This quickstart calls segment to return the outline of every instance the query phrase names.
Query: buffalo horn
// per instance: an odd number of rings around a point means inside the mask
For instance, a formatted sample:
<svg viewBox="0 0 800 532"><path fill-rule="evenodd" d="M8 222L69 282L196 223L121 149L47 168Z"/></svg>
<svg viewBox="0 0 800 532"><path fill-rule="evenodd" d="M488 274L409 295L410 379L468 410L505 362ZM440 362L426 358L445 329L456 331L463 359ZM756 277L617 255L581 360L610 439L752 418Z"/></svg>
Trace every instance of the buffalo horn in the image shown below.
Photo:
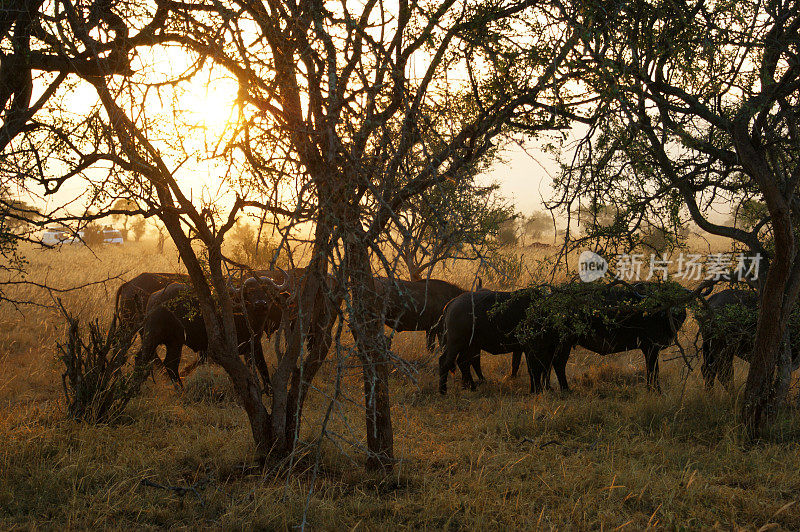
<svg viewBox="0 0 800 532"><path fill-rule="evenodd" d="M282 292L288 287L289 283L289 276L287 272L281 268L277 267L282 273L284 277L284 281L280 285L276 283L268 276L264 276L260 278L263 281L267 281L275 287L278 292Z"/></svg>

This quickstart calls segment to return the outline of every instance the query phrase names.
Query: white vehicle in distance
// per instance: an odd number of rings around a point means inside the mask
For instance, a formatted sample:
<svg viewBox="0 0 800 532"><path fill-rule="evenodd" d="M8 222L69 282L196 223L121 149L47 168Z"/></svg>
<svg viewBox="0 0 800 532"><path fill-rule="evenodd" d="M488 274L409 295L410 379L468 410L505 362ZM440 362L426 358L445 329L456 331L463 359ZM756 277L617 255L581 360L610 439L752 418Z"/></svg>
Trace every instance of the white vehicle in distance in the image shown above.
<svg viewBox="0 0 800 532"><path fill-rule="evenodd" d="M81 243L85 237L85 230L78 231L78 237L73 237L71 232L56 228L47 228L42 235L42 243L46 245L54 245L62 243L67 243L72 244ZM115 244L122 245L124 241L122 234L120 231L109 226L105 226L102 230L103 239L103 243L110 244Z"/></svg>
<svg viewBox="0 0 800 532"><path fill-rule="evenodd" d="M124 241L122 233L118 230L107 226L103 230L103 242L110 244L117 244L122 245Z"/></svg>
<svg viewBox="0 0 800 532"><path fill-rule="evenodd" d="M69 232L63 229L59 228L48 228L43 232L41 240L43 244L52 246L66 241L71 241L71 237Z"/></svg>

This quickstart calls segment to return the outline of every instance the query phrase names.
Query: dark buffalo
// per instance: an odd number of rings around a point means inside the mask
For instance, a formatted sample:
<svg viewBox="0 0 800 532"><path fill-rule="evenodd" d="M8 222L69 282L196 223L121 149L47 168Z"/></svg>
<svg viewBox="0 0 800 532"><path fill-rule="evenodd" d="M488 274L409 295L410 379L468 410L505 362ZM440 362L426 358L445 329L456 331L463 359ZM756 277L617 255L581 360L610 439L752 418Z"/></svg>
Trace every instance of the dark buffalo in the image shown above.
<svg viewBox="0 0 800 532"><path fill-rule="evenodd" d="M540 331L535 340L523 343L514 335L514 330L525 316L529 306L547 304L547 296L535 290L525 290L514 292L491 292L464 294L450 303L445 311L446 343L445 352L440 359L440 391L446 392L446 370L451 370L456 359L467 387L474 387L468 368L482 349L494 355L514 351L514 365L518 366L523 351L526 355L532 394L544 388L552 364L562 390L568 391L565 368L572 347L578 345L602 355L612 354L633 349L641 349L646 359L648 387L658 388L658 356L660 351L675 342L677 333L686 318L685 303L666 308L657 308L649 312L625 307L641 301L653 287L654 283L640 283L632 287L614 285L601 288L598 294L600 307L616 313L616 319L608 322L601 316L588 317L588 332L579 336L560 335L555 331ZM503 304L502 310L491 317L490 308Z"/></svg>
<svg viewBox="0 0 800 532"><path fill-rule="evenodd" d="M145 272L124 283L118 288L115 298L115 308L112 327L119 327L123 332L135 331L143 325L145 318L148 299L154 293L173 283L189 283L189 275L178 273L159 273Z"/></svg>
<svg viewBox="0 0 800 532"><path fill-rule="evenodd" d="M172 381L181 384L178 372L183 344L197 352L206 351L208 344L208 338L199 303L190 286L184 283L173 283L151 295L148 301L146 317L142 328L142 347L137 359L137 365L155 360L157 346L165 345L167 351L163 364ZM261 345L261 337L266 327L272 327L276 319L275 309L280 309L290 283L288 274L282 284L277 284L268 276L248 278L239 289L235 290L235 307L234 318L240 354L251 355L265 385L269 385L269 374ZM281 317L276 317L279 325Z"/></svg>
<svg viewBox="0 0 800 532"><path fill-rule="evenodd" d="M748 362L753 349L754 327L758 309L758 294L749 290L727 289L707 297L707 305L700 320L700 330L703 338L702 349L704 361L701 369L706 387L712 388L716 377L729 390L733 375L733 361L734 355ZM732 309L732 306L742 307L745 313L751 313L751 327L741 323L726 323L713 320L713 316ZM800 364L800 351L794 347L799 344L796 331L790 331L792 348L791 350L792 371L796 370Z"/></svg>
<svg viewBox="0 0 800 532"><path fill-rule="evenodd" d="M513 292L499 292L487 290L465 293L448 302L443 317L443 352L439 360L439 392L446 393L447 373L458 366L461 371L464 386L471 389L475 387L470 371L482 350L492 354L503 354L511 352L525 352L532 393L537 393L542 389L544 375L548 372L558 345L556 337L546 337L533 344L524 344L518 340L514 330L526 314L528 308L542 300L543 295L538 290L526 289Z"/></svg>
<svg viewBox="0 0 800 532"><path fill-rule="evenodd" d="M134 331L140 328L144 322L149 297L154 293L173 283L179 283L190 284L189 275L182 273L163 273L145 272L124 283L118 288L115 298L115 308L113 323L125 331ZM267 276L276 281L282 274L278 271L254 271L255 275L262 276Z"/></svg>
<svg viewBox="0 0 800 532"><path fill-rule="evenodd" d="M427 344L429 351L433 352L436 338L440 335L441 320L444 308L450 300L464 293L464 289L442 280L434 279L415 281L396 280L380 277L375 279L375 286L384 303L384 324L398 332L409 331L426 331Z"/></svg>
<svg viewBox="0 0 800 532"><path fill-rule="evenodd" d="M648 388L661 389L658 380L660 351L676 342L678 331L686 318L686 302L669 307L662 305L650 311L626 309L627 305L634 304L641 301L655 288L656 284L643 282L630 286L614 285L604 286L598 295L600 299L598 307L615 313L615 319L606 322L607 316L589 317L588 333L568 338L561 338L562 347L553 360L553 367L562 390L568 389L565 372L566 363L572 346L578 345L601 355L607 355L640 348L645 356Z"/></svg>

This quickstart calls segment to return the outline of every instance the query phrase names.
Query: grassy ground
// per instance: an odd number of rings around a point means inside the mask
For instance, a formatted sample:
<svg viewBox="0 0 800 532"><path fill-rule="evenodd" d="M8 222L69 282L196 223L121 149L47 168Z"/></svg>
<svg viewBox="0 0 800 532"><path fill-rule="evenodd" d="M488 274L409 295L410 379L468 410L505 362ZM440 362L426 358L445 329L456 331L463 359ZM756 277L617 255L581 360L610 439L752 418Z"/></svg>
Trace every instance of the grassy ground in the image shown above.
<svg viewBox="0 0 800 532"><path fill-rule="evenodd" d="M0 527L143 527L288 528L305 523L315 529L446 528L509 529L642 529L647 528L800 529L800 414L784 410L763 442L747 446L736 423L736 398L720 390L705 394L696 372L683 381L680 360L662 363L663 396L644 390L643 361L639 352L603 358L576 350L567 369L573 393L546 392L542 397L530 397L525 369L517 379L507 379L511 357L483 357L488 382L476 392L466 392L452 382L447 397L436 394L435 362L425 353L423 335L405 333L394 339L394 349L417 369L417 382L398 374L392 380L395 453L402 460L392 475L385 479L364 473L358 447L363 441L360 374L353 367L343 369L341 400L328 425L328 438L317 438L337 372L333 354L315 382L320 389L311 395L303 427L304 452L290 474L252 473L253 448L246 418L219 369L204 367L188 378L183 393L176 392L162 375L150 382L118 422L102 427L66 421L54 345L64 332L64 324L51 309L4 307L0 313ZM32 277L64 284L126 272L126 279L143 270L175 270L175 258L151 255L147 246L102 251L95 257L81 250L30 254ZM85 316L110 316L109 298L119 281L63 296L64 304ZM184 492L153 486L192 487ZM692 337L690 325L683 341Z"/></svg>

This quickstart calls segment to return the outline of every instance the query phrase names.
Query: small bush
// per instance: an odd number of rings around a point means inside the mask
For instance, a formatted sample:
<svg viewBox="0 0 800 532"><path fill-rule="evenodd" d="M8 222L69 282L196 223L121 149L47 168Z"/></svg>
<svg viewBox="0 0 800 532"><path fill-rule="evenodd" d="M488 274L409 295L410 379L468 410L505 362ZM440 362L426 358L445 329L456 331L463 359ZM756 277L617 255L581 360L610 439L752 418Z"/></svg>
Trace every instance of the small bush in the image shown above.
<svg viewBox="0 0 800 532"><path fill-rule="evenodd" d="M65 367L62 377L63 390L68 404L68 414L71 418L92 423L100 423L110 421L121 413L129 402L138 392L148 372L141 369L130 372L122 371L127 361L127 354L134 337L134 332L121 336L113 329L104 335L97 319L90 323L88 338L84 339L80 330L79 321L65 313L69 326L67 338L64 343L57 343L58 357Z"/></svg>
<svg viewBox="0 0 800 532"><path fill-rule="evenodd" d="M238 224L230 232L227 241L231 246L229 253L232 259L243 264L253 265L258 268L264 267L270 263L277 251L276 246L263 234L259 236L257 228L252 225L244 223ZM279 265L286 265L284 261L279 261Z"/></svg>
<svg viewBox="0 0 800 532"><path fill-rule="evenodd" d="M562 339L572 337L593 337L604 331L612 330L633 316L647 316L655 313L667 317L668 307L685 296L685 289L676 282L659 282L657 283L642 283L636 286L644 294L622 287L613 287L609 284L595 283L568 283L552 287L546 292L538 289L541 303L528 309L524 320L517 326L516 333L521 340L529 342L540 341L544 336L556 333ZM502 312L502 305L492 312Z"/></svg>
<svg viewBox="0 0 800 532"><path fill-rule="evenodd" d="M181 393L181 400L185 403L221 403L232 402L236 400L236 394L230 380L224 372L206 364L197 368L189 377L184 380L184 386Z"/></svg>

